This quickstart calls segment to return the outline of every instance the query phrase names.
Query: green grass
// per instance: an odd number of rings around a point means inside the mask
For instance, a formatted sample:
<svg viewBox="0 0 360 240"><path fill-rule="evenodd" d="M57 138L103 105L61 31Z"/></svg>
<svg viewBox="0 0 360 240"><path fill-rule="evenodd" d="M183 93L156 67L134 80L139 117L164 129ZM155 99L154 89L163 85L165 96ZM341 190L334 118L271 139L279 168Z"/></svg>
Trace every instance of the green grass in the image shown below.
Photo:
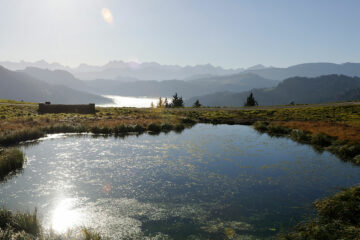
<svg viewBox="0 0 360 240"><path fill-rule="evenodd" d="M0 149L0 180L4 179L9 173L14 172L17 170L22 169L24 162L25 157L21 150L20 150L16 148L11 148L9 149Z"/></svg>

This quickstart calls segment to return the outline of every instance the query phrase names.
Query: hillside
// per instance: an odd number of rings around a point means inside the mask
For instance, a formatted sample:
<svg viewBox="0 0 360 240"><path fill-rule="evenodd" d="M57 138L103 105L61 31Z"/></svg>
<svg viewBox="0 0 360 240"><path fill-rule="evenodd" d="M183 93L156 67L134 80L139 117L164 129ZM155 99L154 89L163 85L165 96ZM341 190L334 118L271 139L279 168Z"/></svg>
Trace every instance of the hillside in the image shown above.
<svg viewBox="0 0 360 240"><path fill-rule="evenodd" d="M251 90L260 105L275 105L288 104L292 101L298 104L335 102L339 101L360 100L359 88L360 88L360 77L350 77L343 75L327 75L314 78L297 77L289 78L278 84L276 88L258 89ZM249 94L249 90L241 93L221 92L192 98L184 102L187 105L192 105L195 100L198 98L203 105L212 106L243 106L246 98Z"/></svg>
<svg viewBox="0 0 360 240"><path fill-rule="evenodd" d="M84 83L80 80L76 79L72 74L64 70L52 70L44 69L33 67L28 67L24 70L20 70L19 72L23 72L32 77L47 83L54 85L62 85L66 86L70 88L79 89L77 90L83 89L86 87Z"/></svg>
<svg viewBox="0 0 360 240"><path fill-rule="evenodd" d="M7 99L22 100L32 102L39 102L50 101L54 103L63 103L67 104L74 103L87 103L91 102L100 103L107 103L112 101L103 97L88 93L72 89L68 87L60 85L52 85L34 78L22 72L16 72L8 70L0 66L0 98Z"/></svg>
<svg viewBox="0 0 360 240"><path fill-rule="evenodd" d="M237 92L246 91L255 88L275 87L278 82L272 80L268 80L251 73L242 73L238 74L223 76L218 76L199 78L195 80L188 81L178 80L152 81L127 81L129 82L110 80L99 80L87 81L85 82L88 88L93 92L100 94L106 94L128 96L146 96L150 97L171 96L176 92L180 94L185 98L189 98L198 95L203 95L220 91L228 91Z"/></svg>

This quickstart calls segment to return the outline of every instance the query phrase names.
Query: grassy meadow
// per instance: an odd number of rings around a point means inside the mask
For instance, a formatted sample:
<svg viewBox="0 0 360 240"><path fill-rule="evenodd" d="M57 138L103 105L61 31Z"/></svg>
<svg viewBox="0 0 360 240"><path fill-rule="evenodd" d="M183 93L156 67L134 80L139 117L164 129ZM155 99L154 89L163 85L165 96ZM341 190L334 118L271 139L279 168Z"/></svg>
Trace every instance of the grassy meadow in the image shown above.
<svg viewBox="0 0 360 240"><path fill-rule="evenodd" d="M198 123L227 124L244 124L253 125L257 131L277 137L288 137L300 143L312 145L316 150L332 152L345 161L349 161L360 166L360 104L349 103L316 105L286 106L239 108L178 108L174 109L164 108L96 108L96 115L64 114L44 114L40 116L37 112L37 104L0 100L0 106L0 177L4 178L8 173L13 172L22 167L24 159L23 153L12 147L23 141L39 139L49 133L88 132L96 134L104 134L125 135L131 133L139 133L148 132L152 134L163 132L175 131L180 132L184 129ZM296 227L293 232L279 236L280 239L353 239L354 235L360 239L359 225L360 187L353 187L328 198L314 203L318 216ZM29 234L34 237L42 236L38 239L48 239L41 235L41 228L36 217L36 213L12 213L3 209L0 213L0 239L8 234ZM84 239L101 239L100 235L92 233L85 229L83 233ZM19 221L27 227L16 228L19 224L11 225L15 221Z"/></svg>

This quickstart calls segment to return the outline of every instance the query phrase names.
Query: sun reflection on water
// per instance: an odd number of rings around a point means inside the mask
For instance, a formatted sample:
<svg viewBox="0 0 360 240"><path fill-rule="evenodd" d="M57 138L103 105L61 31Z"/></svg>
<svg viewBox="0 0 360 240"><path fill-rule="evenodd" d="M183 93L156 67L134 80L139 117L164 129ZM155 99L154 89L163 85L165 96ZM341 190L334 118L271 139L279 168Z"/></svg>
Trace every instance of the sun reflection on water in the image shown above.
<svg viewBox="0 0 360 240"><path fill-rule="evenodd" d="M71 198L67 198L65 199L64 199L59 202L54 210L51 221L51 226L53 230L59 233L64 233L75 226L79 226L80 225L81 217L81 213L75 207L75 199Z"/></svg>

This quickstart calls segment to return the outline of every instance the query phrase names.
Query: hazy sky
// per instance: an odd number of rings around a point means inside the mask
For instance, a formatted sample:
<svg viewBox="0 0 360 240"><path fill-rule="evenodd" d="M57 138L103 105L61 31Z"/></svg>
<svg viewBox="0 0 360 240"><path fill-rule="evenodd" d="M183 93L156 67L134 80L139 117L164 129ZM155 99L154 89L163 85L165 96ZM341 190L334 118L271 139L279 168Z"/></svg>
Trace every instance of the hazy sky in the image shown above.
<svg viewBox="0 0 360 240"><path fill-rule="evenodd" d="M123 60L154 61L164 64L174 64L189 65L209 63L226 67L246 67L260 63L267 65L284 66L306 62L360 62L360 0L183 0L0 0L0 60L26 60L31 61L43 59L73 66L83 62L94 64L103 64L110 60Z"/></svg>

